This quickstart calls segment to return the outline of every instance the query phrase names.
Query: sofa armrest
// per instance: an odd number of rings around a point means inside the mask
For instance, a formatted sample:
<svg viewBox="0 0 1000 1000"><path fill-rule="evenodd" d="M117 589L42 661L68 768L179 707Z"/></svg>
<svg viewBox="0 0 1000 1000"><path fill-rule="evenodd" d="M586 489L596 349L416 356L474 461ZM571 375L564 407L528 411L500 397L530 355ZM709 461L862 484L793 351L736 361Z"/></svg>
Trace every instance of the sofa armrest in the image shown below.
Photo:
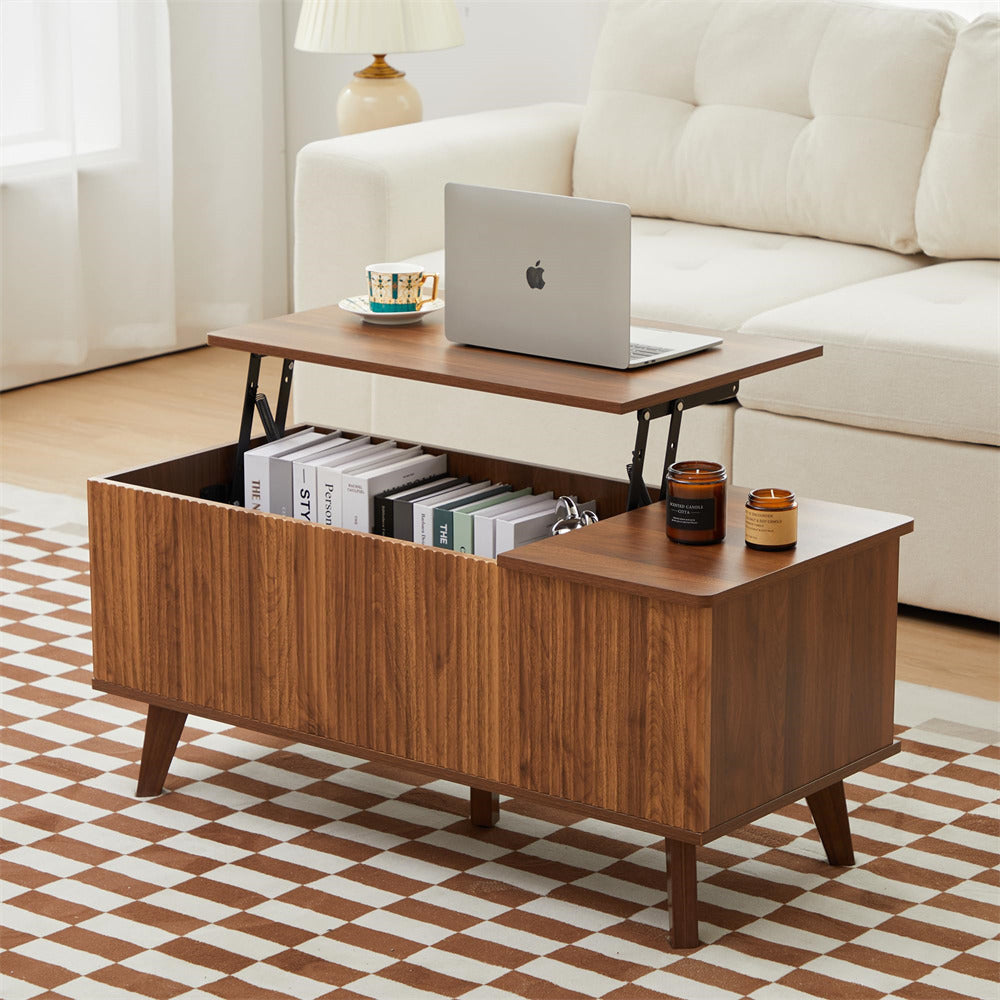
<svg viewBox="0 0 1000 1000"><path fill-rule="evenodd" d="M438 119L312 143L301 149L297 159L294 213L294 299L296 311L327 305L362 290L366 264L399 260L442 247L444 239L443 188L450 181L571 195L573 153L582 109L579 105L553 103Z"/></svg>

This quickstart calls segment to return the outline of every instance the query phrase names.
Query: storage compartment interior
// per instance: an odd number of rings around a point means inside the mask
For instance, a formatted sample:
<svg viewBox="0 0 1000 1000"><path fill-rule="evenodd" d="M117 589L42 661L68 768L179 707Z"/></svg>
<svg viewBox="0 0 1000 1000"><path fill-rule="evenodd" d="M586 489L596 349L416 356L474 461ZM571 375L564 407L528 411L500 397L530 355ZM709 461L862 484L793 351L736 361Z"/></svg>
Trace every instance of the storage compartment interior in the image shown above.
<svg viewBox="0 0 1000 1000"><path fill-rule="evenodd" d="M551 491L556 495L573 495L582 500L596 500L599 517L603 520L624 512L627 504L628 483L562 470L519 463L498 458L448 450L420 443L398 441L401 446L421 444L427 454L447 454L450 474L469 477L474 481L488 479L496 483L510 483L514 488L531 487L536 494ZM230 444L107 476L109 481L190 497L200 497L204 488L232 481L236 444ZM251 441L251 447L264 443L263 437ZM386 438L372 437L376 443ZM658 491L650 490L655 500Z"/></svg>

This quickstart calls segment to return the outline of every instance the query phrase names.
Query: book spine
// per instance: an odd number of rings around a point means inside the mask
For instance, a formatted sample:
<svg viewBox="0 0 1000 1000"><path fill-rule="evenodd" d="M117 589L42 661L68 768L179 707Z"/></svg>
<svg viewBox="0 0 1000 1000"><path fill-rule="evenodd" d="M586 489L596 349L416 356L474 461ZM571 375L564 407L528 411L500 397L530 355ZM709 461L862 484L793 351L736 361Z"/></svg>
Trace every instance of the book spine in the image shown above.
<svg viewBox="0 0 1000 1000"><path fill-rule="evenodd" d="M484 516L473 516L473 553L492 558L494 554L494 544L495 518Z"/></svg>
<svg viewBox="0 0 1000 1000"><path fill-rule="evenodd" d="M404 500L394 500L393 505L392 525L393 537L404 540L413 541L414 537L414 518L415 504Z"/></svg>
<svg viewBox="0 0 1000 1000"><path fill-rule="evenodd" d="M299 519L315 522L318 516L318 512L316 500L316 467L312 465L295 463L294 468L294 516Z"/></svg>
<svg viewBox="0 0 1000 1000"><path fill-rule="evenodd" d="M440 508L433 510L432 527L432 542L434 547L452 549L452 534L454 518L454 511Z"/></svg>
<svg viewBox="0 0 1000 1000"><path fill-rule="evenodd" d="M454 517L453 534L453 551L471 553L473 549L472 539L473 513L456 512Z"/></svg>
<svg viewBox="0 0 1000 1000"><path fill-rule="evenodd" d="M280 457L271 458L271 494L270 498L271 512L284 515L289 515L293 512L292 499L292 491L293 461Z"/></svg>
<svg viewBox="0 0 1000 1000"><path fill-rule="evenodd" d="M340 510L340 475L332 469L328 470L317 469L317 477L318 523L333 526L340 526L339 516Z"/></svg>
<svg viewBox="0 0 1000 1000"><path fill-rule="evenodd" d="M393 523L394 503L390 498L384 495L376 496L375 508L375 517L374 532L385 537L393 537Z"/></svg>
<svg viewBox="0 0 1000 1000"><path fill-rule="evenodd" d="M269 488L268 465L267 459L252 455L248 452L244 458L244 505L247 509L268 511Z"/></svg>
<svg viewBox="0 0 1000 1000"><path fill-rule="evenodd" d="M368 509L368 483L363 477L346 475L342 479L342 503L341 526L353 530L368 532L370 525L367 515Z"/></svg>
<svg viewBox="0 0 1000 1000"><path fill-rule="evenodd" d="M425 505L414 504L413 535L412 540L420 544L428 545L432 536L433 526L433 509Z"/></svg>

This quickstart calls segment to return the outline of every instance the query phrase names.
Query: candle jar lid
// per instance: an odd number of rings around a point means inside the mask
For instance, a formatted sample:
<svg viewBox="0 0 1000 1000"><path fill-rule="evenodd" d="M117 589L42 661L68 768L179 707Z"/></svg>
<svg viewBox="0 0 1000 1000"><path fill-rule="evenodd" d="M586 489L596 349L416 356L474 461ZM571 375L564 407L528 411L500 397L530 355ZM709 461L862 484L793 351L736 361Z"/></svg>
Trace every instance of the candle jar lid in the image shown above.
<svg viewBox="0 0 1000 1000"><path fill-rule="evenodd" d="M798 506L794 492L786 489L773 488L753 489L749 494L746 505L752 508L764 510L783 510Z"/></svg>
<svg viewBox="0 0 1000 1000"><path fill-rule="evenodd" d="M727 478L726 468L720 463L705 461L688 460L674 463L668 468L666 479L670 482L693 484L711 484L725 482Z"/></svg>

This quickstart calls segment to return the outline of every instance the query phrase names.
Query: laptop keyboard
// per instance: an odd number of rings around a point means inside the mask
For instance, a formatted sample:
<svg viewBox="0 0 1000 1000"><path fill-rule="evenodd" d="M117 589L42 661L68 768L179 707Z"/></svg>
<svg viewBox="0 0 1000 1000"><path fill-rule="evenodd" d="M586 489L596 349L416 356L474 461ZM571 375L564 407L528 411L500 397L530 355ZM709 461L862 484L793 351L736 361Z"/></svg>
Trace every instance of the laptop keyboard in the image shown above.
<svg viewBox="0 0 1000 1000"><path fill-rule="evenodd" d="M655 355L668 354L673 353L668 349L661 347L632 342L630 345L630 360L641 360Z"/></svg>

